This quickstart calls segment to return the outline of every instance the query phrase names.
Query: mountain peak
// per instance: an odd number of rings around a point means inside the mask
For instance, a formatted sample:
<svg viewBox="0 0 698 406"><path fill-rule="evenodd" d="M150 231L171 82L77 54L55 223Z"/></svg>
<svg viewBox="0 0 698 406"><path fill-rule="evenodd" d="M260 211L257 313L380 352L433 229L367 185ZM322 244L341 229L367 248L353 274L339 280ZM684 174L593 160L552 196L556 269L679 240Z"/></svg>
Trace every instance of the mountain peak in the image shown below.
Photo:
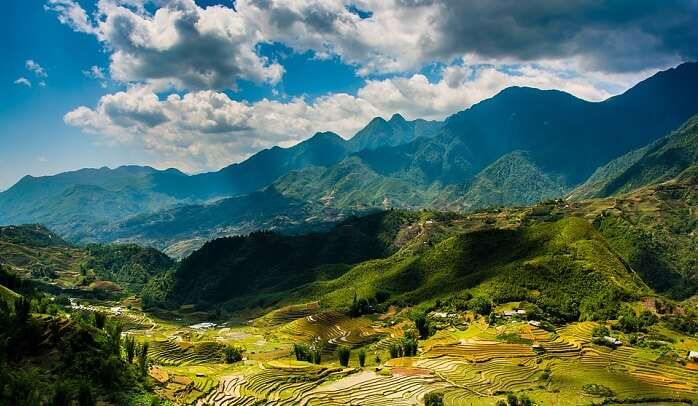
<svg viewBox="0 0 698 406"><path fill-rule="evenodd" d="M394 114L393 114L389 121L392 123L399 122L405 122L406 120L401 114L397 113L396 113Z"/></svg>

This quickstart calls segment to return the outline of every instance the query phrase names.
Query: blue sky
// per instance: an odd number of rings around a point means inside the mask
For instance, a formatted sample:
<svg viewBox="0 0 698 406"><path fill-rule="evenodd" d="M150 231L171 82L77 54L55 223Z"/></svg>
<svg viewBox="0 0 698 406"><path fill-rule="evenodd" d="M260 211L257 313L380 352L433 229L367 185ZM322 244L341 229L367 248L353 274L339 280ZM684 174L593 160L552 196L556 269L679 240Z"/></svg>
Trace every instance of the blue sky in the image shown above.
<svg viewBox="0 0 698 406"><path fill-rule="evenodd" d="M348 138L375 116L388 117L397 111L410 118L442 119L513 84L562 89L588 100L600 100L623 91L656 71L696 58L698 4L694 0L664 2L638 1L633 14L609 5L593 6L583 1L536 0L537 13L513 3L505 8L478 1L438 1L409 6L393 0L375 1L238 1L234 10L227 1L67 0L10 1L5 5L1 49L4 64L0 64L0 143L0 191L27 174L38 176L86 167L147 164L162 168L172 166L191 172L213 170L242 159L265 147L293 145L319 131L330 130ZM497 21L503 18L517 26L509 30Z"/></svg>

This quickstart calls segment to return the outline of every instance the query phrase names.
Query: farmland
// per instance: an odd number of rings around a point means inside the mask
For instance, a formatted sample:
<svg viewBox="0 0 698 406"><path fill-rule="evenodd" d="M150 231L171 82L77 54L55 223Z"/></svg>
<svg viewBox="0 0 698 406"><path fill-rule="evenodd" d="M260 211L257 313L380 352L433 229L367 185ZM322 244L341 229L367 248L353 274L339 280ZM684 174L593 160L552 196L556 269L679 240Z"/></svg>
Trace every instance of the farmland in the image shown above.
<svg viewBox="0 0 698 406"><path fill-rule="evenodd" d="M698 345L694 339L674 333L673 344L659 350L625 344L616 348L595 344L592 335L597 322L574 322L548 331L518 318L502 318L489 325L487 318L467 312L457 315L459 325L439 329L429 338L420 341L417 355L390 357L389 343L402 341L415 326L406 316L408 309L391 308L383 313L353 318L339 311L320 308L313 304L302 304L275 311L241 325L196 325L194 320L167 321L149 317L153 328L124 331L140 341L149 341L151 346L151 375L156 393L175 404L216 405L385 405L421 405L427 393L438 392L446 405L492 405L512 394L542 405L581 405L614 401L698 401L698 378L693 362L686 362L684 347ZM317 363L295 360L292 346L299 343L321 347L321 361ZM223 358L223 347L233 345L244 349L242 361L226 364ZM338 344L352 348L348 366L341 366L335 352ZM647 334L667 334L667 329L658 323ZM367 354L364 366L359 366L358 353L363 350ZM138 309L121 316L138 318ZM624 342L629 337L615 331Z"/></svg>

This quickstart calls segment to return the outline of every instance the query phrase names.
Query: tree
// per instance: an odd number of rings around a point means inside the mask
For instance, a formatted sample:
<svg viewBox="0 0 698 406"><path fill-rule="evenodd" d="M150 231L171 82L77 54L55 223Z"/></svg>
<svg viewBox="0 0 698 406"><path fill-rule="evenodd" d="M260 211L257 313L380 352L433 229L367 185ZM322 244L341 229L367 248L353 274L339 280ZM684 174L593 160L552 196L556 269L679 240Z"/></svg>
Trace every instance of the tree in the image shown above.
<svg viewBox="0 0 698 406"><path fill-rule="evenodd" d="M94 323L95 327L99 329L103 329L105 325L106 321L106 314L102 312L94 312L93 315Z"/></svg>
<svg viewBox="0 0 698 406"><path fill-rule="evenodd" d="M126 358L128 363L131 364L133 361L135 355L136 349L136 342L134 337L130 335L126 337L124 341L124 345L126 353Z"/></svg>
<svg viewBox="0 0 698 406"><path fill-rule="evenodd" d="M602 337L611 335L609 330L606 326L600 325L601 326L596 326L592 331L592 337Z"/></svg>
<svg viewBox="0 0 698 406"><path fill-rule="evenodd" d="M123 330L123 327L121 323L117 321L110 323L107 327L107 336L110 344L113 349L114 353L120 358L121 340L121 334Z"/></svg>
<svg viewBox="0 0 698 406"><path fill-rule="evenodd" d="M487 315L491 312L492 306L490 300L482 296L478 296L471 299L468 303L468 308L478 314L483 315Z"/></svg>
<svg viewBox="0 0 698 406"><path fill-rule="evenodd" d="M21 297L20 299L14 301L14 308L15 320L18 325L22 325L25 324L29 317L31 310L31 301L25 297Z"/></svg>
<svg viewBox="0 0 698 406"><path fill-rule="evenodd" d="M444 394L440 392L431 392L424 395L424 402L425 406L443 406L444 404Z"/></svg>
<svg viewBox="0 0 698 406"><path fill-rule="evenodd" d="M363 348L359 350L358 355L358 359L360 367L364 367L365 364L366 354L365 350Z"/></svg>
<svg viewBox="0 0 698 406"><path fill-rule="evenodd" d="M348 366L350 355L351 352L349 348L345 346L338 346L337 351L338 356L339 360L341 366L346 367Z"/></svg>
<svg viewBox="0 0 698 406"><path fill-rule="evenodd" d="M312 358L310 350L308 346L304 344L300 344L294 343L294 351L295 357L297 361L301 361L312 362Z"/></svg>
<svg viewBox="0 0 698 406"><path fill-rule="evenodd" d="M139 353L139 368L141 372L142 375L145 376L147 372L148 364L148 358L149 344L150 343L146 342L141 345Z"/></svg>
<svg viewBox="0 0 698 406"><path fill-rule="evenodd" d="M242 359L242 354L244 350L238 347L233 346L229 345L224 348L224 358L225 362L229 364L241 361Z"/></svg>
<svg viewBox="0 0 698 406"><path fill-rule="evenodd" d="M434 333L434 328L430 324L425 313L419 312L420 313L413 314L412 317L418 332L421 339L426 339Z"/></svg>

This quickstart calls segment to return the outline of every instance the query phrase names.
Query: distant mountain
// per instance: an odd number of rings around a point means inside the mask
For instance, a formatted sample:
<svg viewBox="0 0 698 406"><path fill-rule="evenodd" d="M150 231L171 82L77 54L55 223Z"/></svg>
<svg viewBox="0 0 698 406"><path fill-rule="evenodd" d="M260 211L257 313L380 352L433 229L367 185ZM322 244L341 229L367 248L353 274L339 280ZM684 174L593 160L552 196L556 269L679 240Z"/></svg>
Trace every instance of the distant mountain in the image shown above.
<svg viewBox="0 0 698 406"><path fill-rule="evenodd" d="M245 195L262 189L289 172L310 167L328 167L341 161L353 151L387 145L398 145L421 137L432 136L440 123L421 120L408 121L397 115L388 122L377 118L357 134L357 138L348 141L331 132L320 133L290 148L275 147L258 152L243 162L226 167L218 171L189 176L175 169L161 171L150 167L124 166L117 168L83 169L51 176L37 177L26 176L5 192L0 193L0 224L43 223L73 241L102 241L100 234L112 224L127 218L186 205L208 203L219 198ZM381 120L386 126L377 125Z"/></svg>
<svg viewBox="0 0 698 406"><path fill-rule="evenodd" d="M256 204L265 207L264 200L270 198L275 208L273 213L249 210L243 219L216 208L230 204L237 205L246 199L183 208L167 213L167 223L152 222L160 215L140 219L146 229L151 224L161 224L163 232L170 226L177 231L180 222L193 225L199 235L225 235L234 230L252 230L266 227L280 218L297 227L377 208L413 208L428 207L440 209L469 210L492 206L526 205L540 200L563 196L588 178L600 166L619 156L656 140L679 126L698 111L698 63L689 63L657 74L621 95L597 103L584 101L566 93L525 88L509 88L494 96L448 118L435 136L418 138L407 144L369 148L353 153L334 165L306 167L277 178L267 193L255 195ZM139 227L131 227L130 232L120 233L121 238L143 237ZM366 128L385 126L379 120ZM287 210L283 208L284 202L292 202ZM390 120L399 123L400 119L395 117Z"/></svg>
<svg viewBox="0 0 698 406"><path fill-rule="evenodd" d="M394 114L389 121L379 117L374 118L367 126L355 134L347 143L350 150L355 152L359 151L387 146L393 147L411 142L418 138L430 138L436 135L443 124L442 122L421 120L407 121L399 114Z"/></svg>
<svg viewBox="0 0 698 406"><path fill-rule="evenodd" d="M574 190L569 196L574 199L610 196L648 185L663 182L674 178L687 169L694 165L698 165L698 115L693 117L675 132L647 146L630 152L612 161L600 168L583 184Z"/></svg>
<svg viewBox="0 0 698 406"><path fill-rule="evenodd" d="M396 207L417 207L424 206L469 209L487 204L504 205L528 203L562 194L583 182L600 166L621 155L654 141L673 130L698 111L698 63L691 63L658 73L623 94L598 103L588 102L559 91L545 91L529 88L508 88L498 94L448 118L436 136L419 138L410 143L397 146L361 150L345 161L323 169L307 169L302 175L290 174L277 180L276 187L281 194L317 200L323 195L316 181L308 182L308 178L331 181L325 183L325 192L330 193L334 207L341 208L345 203L357 206L377 206L386 203ZM495 172L509 174L509 179L498 178L501 186L507 184L498 198L478 197L475 190ZM509 163L523 166L518 170L503 171L514 156L520 158ZM495 165L499 160L516 151L524 151L526 166L521 155L513 155ZM526 196L517 195L516 190L525 192Z"/></svg>

